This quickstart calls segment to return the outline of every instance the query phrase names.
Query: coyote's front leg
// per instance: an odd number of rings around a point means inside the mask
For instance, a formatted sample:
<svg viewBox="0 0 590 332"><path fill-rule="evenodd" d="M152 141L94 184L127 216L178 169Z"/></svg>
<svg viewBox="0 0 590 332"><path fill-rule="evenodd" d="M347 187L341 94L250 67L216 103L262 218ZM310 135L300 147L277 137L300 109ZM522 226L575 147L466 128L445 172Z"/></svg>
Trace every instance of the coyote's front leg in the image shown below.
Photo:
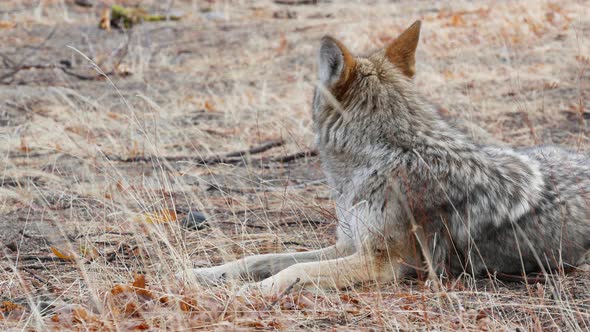
<svg viewBox="0 0 590 332"><path fill-rule="evenodd" d="M380 282L393 281L399 275L400 269L400 264L391 260L378 257L357 252L349 256L330 260L295 264L264 280L256 284L246 286L246 289L260 290L264 296L269 296L276 295L284 291L290 287L293 289L310 288L319 288L324 289L329 288L338 289L348 287L358 283L372 281Z"/></svg>
<svg viewBox="0 0 590 332"><path fill-rule="evenodd" d="M351 254L351 248L343 243L318 250L303 252L272 254L267 254L250 256L218 266L206 268L199 268L192 271L196 278L202 281L211 281L216 282L227 279L232 279L244 277L253 279L257 281L265 279L294 264L306 262L310 262L322 260L328 260ZM177 277L183 278L182 274Z"/></svg>

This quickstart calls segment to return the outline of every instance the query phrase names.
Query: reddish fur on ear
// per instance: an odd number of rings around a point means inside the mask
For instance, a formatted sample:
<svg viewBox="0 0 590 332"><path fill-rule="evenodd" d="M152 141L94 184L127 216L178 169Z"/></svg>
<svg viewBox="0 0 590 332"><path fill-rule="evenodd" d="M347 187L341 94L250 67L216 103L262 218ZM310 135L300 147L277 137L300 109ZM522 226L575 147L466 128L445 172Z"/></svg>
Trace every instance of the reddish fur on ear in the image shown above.
<svg viewBox="0 0 590 332"><path fill-rule="evenodd" d="M412 78L415 73L415 54L419 39L420 33L421 21L418 20L407 29L397 38L386 47L385 54L389 61L402 71L402 73L408 77Z"/></svg>

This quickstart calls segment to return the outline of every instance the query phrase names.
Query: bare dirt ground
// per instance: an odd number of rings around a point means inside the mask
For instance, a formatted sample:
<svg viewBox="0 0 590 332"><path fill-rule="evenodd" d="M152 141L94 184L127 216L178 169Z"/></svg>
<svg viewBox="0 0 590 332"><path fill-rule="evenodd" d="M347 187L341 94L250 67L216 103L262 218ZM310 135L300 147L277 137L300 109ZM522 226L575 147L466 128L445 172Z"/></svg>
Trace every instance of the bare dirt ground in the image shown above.
<svg viewBox="0 0 590 332"><path fill-rule="evenodd" d="M315 249L333 243L336 222L329 192L313 149L310 108L318 40L327 33L343 40L353 50L361 54L382 46L416 19L424 20L415 82L447 118L459 121L477 140L522 146L546 143L560 144L584 151L588 148L587 101L590 95L590 4L586 1L455 1L452 5L433 1L319 1L313 4L291 5L267 1L120 1L124 5L139 5L151 12L182 14L180 21L144 22L124 31L98 29L101 13L113 2L96 0L93 8L82 7L69 0L9 1L0 3L0 269L0 329L175 330L203 329L370 330L588 330L590 326L590 274L582 272L549 276L546 283L507 283L493 278L440 280L437 285L417 279L384 285L364 285L348 290L317 293L304 292L273 299L235 297L240 281L216 286L177 283L173 274L188 268L217 264L251 254ZM186 230L179 223L189 210L198 210L210 217L204 230ZM226 154L280 141L262 152Z"/></svg>

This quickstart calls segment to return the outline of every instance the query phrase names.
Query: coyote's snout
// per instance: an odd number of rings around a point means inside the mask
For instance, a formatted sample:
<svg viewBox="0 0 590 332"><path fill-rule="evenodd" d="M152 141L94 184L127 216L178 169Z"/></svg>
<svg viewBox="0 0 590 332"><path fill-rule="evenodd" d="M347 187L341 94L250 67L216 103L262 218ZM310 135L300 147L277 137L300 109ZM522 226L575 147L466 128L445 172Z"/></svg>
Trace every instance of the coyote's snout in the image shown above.
<svg viewBox="0 0 590 332"><path fill-rule="evenodd" d="M220 266L194 270L201 277L216 279L248 275L261 281L256 285L266 294L281 292L289 287L344 287L365 281L390 281L415 270L426 270L454 275L466 272L473 275L497 272L516 274L576 265L590 247L590 160L585 156L556 147L546 146L522 150L477 145L440 118L433 108L420 94L412 80L415 72L415 56L421 26L419 20L383 49L364 57L353 56L342 43L331 37L323 37L319 52L319 83L313 98L313 122L323 170L334 193L339 221L337 244L316 251L252 256Z"/></svg>

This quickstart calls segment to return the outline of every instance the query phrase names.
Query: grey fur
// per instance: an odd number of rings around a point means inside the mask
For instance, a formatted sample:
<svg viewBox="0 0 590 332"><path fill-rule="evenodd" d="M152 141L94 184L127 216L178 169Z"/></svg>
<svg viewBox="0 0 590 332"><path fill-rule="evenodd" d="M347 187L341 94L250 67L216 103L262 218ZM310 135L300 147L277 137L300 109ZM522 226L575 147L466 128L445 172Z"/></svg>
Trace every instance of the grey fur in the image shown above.
<svg viewBox="0 0 590 332"><path fill-rule="evenodd" d="M342 72L344 59L341 50L335 42L331 39L325 38L322 42L318 56L319 71L318 76L323 85L329 85L334 83L338 79Z"/></svg>
<svg viewBox="0 0 590 332"><path fill-rule="evenodd" d="M368 280L389 281L431 263L431 271L456 275L465 272L478 275L497 271L514 274L576 265L590 248L590 160L586 156L557 147L548 146L525 149L479 145L445 122L420 94L411 80L381 50L367 57L356 58L346 82L340 82L331 74L342 72L342 55L348 52L330 39L324 39L320 52L320 67L321 83L314 95L313 108L314 127L323 170L334 193L339 221L337 245L326 250L331 254L325 256L318 251L298 259L291 253L292 259L278 259L276 255L255 256L214 268L215 273L232 271L232 275L277 273L256 285L267 294L274 294L291 286L306 287L314 284L323 287L342 287ZM204 270L196 270L196 274L206 274ZM272 262L281 262L279 268Z"/></svg>

